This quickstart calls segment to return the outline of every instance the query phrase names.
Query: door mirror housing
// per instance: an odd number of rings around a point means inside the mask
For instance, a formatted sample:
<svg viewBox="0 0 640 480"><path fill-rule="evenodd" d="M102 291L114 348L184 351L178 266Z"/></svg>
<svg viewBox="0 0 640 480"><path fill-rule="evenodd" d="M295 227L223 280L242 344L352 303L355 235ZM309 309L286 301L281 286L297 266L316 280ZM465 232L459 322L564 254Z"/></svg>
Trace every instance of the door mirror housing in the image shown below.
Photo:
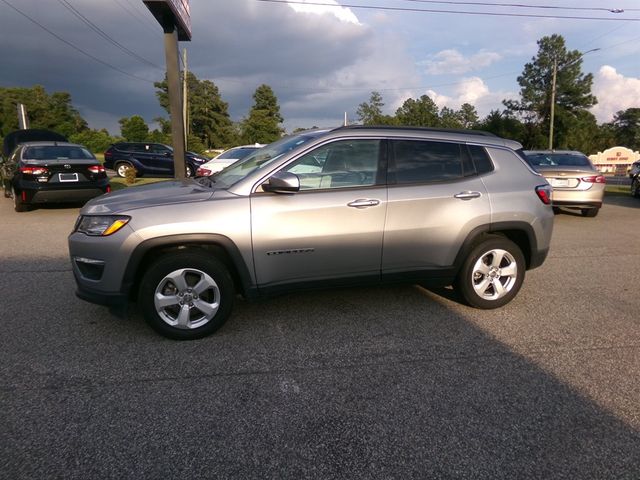
<svg viewBox="0 0 640 480"><path fill-rule="evenodd" d="M267 192L289 194L298 192L300 189L300 181L297 175L290 172L281 172L274 173L262 186L263 190Z"/></svg>

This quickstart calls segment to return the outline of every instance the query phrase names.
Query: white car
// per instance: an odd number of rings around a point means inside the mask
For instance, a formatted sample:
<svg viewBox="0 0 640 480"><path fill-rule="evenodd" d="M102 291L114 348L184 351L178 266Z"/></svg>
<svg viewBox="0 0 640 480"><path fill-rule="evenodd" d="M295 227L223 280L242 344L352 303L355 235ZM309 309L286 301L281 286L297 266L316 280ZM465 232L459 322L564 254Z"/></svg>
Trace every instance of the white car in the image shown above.
<svg viewBox="0 0 640 480"><path fill-rule="evenodd" d="M210 176L221 171L228 166L245 157L264 146L263 144L255 143L257 144L234 147L221 153L206 163L200 166L196 172L196 176L201 177L206 176Z"/></svg>

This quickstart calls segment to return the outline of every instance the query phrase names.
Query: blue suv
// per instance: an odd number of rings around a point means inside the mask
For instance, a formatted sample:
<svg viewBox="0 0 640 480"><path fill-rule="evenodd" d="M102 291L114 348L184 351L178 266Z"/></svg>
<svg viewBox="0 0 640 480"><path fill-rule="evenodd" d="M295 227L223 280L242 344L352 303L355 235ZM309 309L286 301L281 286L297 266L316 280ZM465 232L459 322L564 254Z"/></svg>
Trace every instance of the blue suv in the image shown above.
<svg viewBox="0 0 640 480"><path fill-rule="evenodd" d="M173 150L170 146L158 143L132 142L121 142L111 145L104 153L104 166L115 171L119 177L124 177L127 168L135 168L138 176L148 175L153 176L174 176L174 169ZM190 177L194 175L198 168L210 159L193 152L185 152L186 177Z"/></svg>

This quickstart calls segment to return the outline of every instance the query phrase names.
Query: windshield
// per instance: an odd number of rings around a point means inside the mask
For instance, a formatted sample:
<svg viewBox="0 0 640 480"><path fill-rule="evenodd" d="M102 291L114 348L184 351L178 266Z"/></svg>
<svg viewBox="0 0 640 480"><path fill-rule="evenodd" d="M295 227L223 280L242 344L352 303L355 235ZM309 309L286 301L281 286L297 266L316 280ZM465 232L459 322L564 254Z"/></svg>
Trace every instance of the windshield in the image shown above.
<svg viewBox="0 0 640 480"><path fill-rule="evenodd" d="M56 146L34 146L26 148L23 154L23 159L38 160L67 159L94 159L95 157L87 150L83 148L74 146L66 146L58 145Z"/></svg>
<svg viewBox="0 0 640 480"><path fill-rule="evenodd" d="M240 148L236 148L228 150L222 153L215 158L217 159L243 159L258 148L254 147L242 147Z"/></svg>
<svg viewBox="0 0 640 480"><path fill-rule="evenodd" d="M255 171L266 167L282 155L303 144L325 133L325 131L319 130L320 131L307 132L300 134L288 136L255 151L243 159L233 164L229 167L218 174L215 178L215 182L224 188L232 185L249 174Z"/></svg>
<svg viewBox="0 0 640 480"><path fill-rule="evenodd" d="M561 166L591 167L591 164L589 160L586 156L574 153L526 153L526 159L529 164L534 167Z"/></svg>

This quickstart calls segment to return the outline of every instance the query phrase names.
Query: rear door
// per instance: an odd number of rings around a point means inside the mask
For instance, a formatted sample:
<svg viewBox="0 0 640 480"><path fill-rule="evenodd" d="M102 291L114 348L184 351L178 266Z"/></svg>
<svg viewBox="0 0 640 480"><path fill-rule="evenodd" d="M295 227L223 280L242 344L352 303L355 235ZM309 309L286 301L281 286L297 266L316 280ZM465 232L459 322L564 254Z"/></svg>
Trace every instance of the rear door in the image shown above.
<svg viewBox="0 0 640 480"><path fill-rule="evenodd" d="M490 202L484 185L477 173L466 145L460 143L423 140L398 140L390 142L389 185L382 260L382 273L391 275L395 273L429 271L451 266L461 246L469 232L479 225L490 223Z"/></svg>
<svg viewBox="0 0 640 480"><path fill-rule="evenodd" d="M294 173L300 177L301 190L293 194L277 194L258 191L251 196L251 221L256 278L260 287L283 283L354 277L368 277L379 279L383 231L386 208L386 187L380 174L384 141L375 139L338 140L321 146L291 162L281 170Z"/></svg>

